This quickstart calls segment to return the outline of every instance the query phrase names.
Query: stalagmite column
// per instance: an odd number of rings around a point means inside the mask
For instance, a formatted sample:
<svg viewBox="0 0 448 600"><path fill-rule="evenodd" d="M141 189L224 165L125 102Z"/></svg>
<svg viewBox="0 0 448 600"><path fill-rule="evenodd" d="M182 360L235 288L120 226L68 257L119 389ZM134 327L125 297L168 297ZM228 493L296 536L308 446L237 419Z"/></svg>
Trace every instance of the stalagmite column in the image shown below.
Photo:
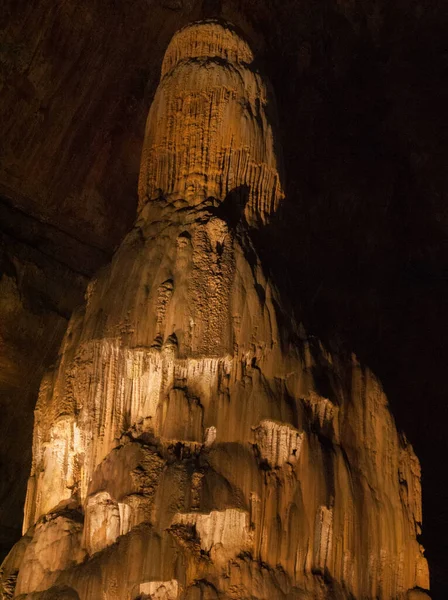
<svg viewBox="0 0 448 600"><path fill-rule="evenodd" d="M328 353L315 338L308 339L262 267L251 239L251 230L267 223L283 198L279 152L275 142L275 105L267 84L253 66L252 51L230 26L210 21L190 25L175 35L164 56L161 79L147 122L139 186L139 215L134 227L115 254L112 263L90 283L84 306L72 316L55 369L43 381L36 409L32 467L25 510L24 535L2 566L2 598L106 600L305 599L418 599L429 586L427 564L417 539L421 523L420 466L409 444L397 432L380 384L367 369Z"/></svg>

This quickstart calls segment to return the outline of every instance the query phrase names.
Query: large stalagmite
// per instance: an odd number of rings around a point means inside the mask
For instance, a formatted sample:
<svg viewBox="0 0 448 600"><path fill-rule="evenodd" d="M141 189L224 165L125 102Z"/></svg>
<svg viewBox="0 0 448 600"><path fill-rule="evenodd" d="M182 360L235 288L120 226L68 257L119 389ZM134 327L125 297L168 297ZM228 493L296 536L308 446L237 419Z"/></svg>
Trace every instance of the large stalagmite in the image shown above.
<svg viewBox="0 0 448 600"><path fill-rule="evenodd" d="M427 564L417 539L421 523L420 466L408 442L398 434L379 382L355 361L332 356L315 338L308 339L262 267L251 239L251 230L267 223L283 198L279 154L274 142L275 119L273 98L266 83L254 68L251 50L230 26L211 21L189 25L174 36L164 57L161 80L148 118L139 185L140 206L138 220L108 266L90 283L85 306L73 314L55 369L43 380L35 414L33 461L25 509L24 536L2 565L2 598L106 600L295 599L421 598L429 585Z"/></svg>

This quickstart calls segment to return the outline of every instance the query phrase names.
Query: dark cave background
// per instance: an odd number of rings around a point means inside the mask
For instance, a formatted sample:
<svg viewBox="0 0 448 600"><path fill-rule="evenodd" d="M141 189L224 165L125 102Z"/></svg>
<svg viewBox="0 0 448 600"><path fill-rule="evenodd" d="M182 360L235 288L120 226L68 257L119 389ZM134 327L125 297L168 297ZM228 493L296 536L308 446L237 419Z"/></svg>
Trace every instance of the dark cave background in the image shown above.
<svg viewBox="0 0 448 600"><path fill-rule="evenodd" d="M430 565L432 598L448 598L448 445L445 437L448 423L448 290L447 279L448 219L447 201L448 181L448 6L443 2L423 0L264 0L136 0L131 3L120 0L3 0L0 15L0 322L0 546L2 557L20 535L23 504L31 457L32 413L43 371L53 362L72 309L81 302L89 277L108 260L135 218L137 180L145 119L158 81L162 55L173 33L190 20L218 15L233 22L249 39L275 90L280 118L279 139L283 148L287 197L277 223L266 237L264 251L278 280L287 287L307 330L345 351L353 351L382 381L399 428L405 431L422 464L423 512L423 542Z"/></svg>

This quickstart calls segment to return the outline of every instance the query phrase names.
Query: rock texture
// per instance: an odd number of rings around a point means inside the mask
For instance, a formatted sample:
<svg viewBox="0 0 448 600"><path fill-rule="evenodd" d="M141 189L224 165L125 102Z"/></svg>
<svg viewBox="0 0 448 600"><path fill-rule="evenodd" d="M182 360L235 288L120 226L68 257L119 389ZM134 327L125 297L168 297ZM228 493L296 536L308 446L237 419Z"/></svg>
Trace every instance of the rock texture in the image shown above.
<svg viewBox="0 0 448 600"><path fill-rule="evenodd" d="M135 226L118 249L112 261L89 285L85 305L72 316L56 367L43 379L35 415L32 470L28 485L23 538L3 563L2 597L27 599L76 598L82 600L246 598L371 598L411 600L429 587L427 563L417 538L421 524L420 466L409 443L398 433L379 382L352 357L349 361L333 354L295 322L286 297L282 296L258 257L253 230L272 218L282 198L280 155L273 141L276 124L272 94L255 67L250 48L230 26L211 21L190 25L175 35L166 52L161 79L148 119L140 179L140 210Z"/></svg>
<svg viewBox="0 0 448 600"><path fill-rule="evenodd" d="M174 38L166 52L162 66L162 79L153 102L147 124L139 186L140 204L161 194L166 198L183 199L194 207L209 197L223 199L240 187L247 191L246 216L249 222L260 220L264 222L266 217L277 209L282 195L272 130L266 110L274 110L268 103L267 89L259 74L249 67L254 58L247 44L230 31L216 31L215 25L203 25L204 32L199 38L194 28L186 28Z"/></svg>

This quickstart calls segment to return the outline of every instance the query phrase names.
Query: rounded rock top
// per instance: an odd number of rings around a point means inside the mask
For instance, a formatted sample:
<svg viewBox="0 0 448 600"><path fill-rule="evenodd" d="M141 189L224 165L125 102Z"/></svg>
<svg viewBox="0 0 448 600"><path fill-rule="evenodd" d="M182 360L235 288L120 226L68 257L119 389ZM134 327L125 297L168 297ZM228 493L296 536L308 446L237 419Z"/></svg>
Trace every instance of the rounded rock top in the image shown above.
<svg viewBox="0 0 448 600"><path fill-rule="evenodd" d="M180 61L195 59L221 59L231 63L250 64L254 58L253 53L246 41L241 38L231 25L212 20L190 23L174 35L167 48L163 61L161 74L162 78L175 67Z"/></svg>

